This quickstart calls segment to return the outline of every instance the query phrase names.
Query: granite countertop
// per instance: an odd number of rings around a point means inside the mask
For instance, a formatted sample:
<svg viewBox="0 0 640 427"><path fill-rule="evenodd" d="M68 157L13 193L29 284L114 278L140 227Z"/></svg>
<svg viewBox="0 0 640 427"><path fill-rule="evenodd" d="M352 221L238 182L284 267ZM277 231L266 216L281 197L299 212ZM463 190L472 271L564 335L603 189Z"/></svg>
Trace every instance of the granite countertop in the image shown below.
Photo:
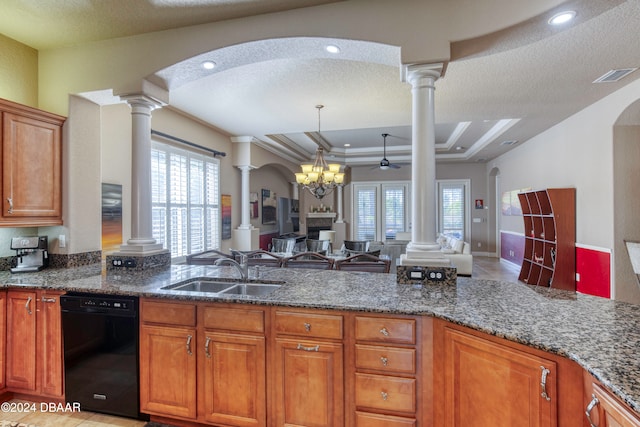
<svg viewBox="0 0 640 427"><path fill-rule="evenodd" d="M260 272L260 282L283 282L282 287L265 297L228 295L215 297L186 291L167 291L159 288L179 282L200 277L237 277L237 269L230 267L176 265L167 269L138 272L105 271L100 263L95 265L66 269L48 269L35 273L12 274L0 271L0 287L34 286L38 288L109 294L131 295L188 300L235 302L256 304L403 314L430 315L565 357L577 362L634 410L640 414L640 306L575 293L538 288L522 284L458 277L456 286L416 286L396 283L395 274L386 274L295 269L263 268Z"/></svg>

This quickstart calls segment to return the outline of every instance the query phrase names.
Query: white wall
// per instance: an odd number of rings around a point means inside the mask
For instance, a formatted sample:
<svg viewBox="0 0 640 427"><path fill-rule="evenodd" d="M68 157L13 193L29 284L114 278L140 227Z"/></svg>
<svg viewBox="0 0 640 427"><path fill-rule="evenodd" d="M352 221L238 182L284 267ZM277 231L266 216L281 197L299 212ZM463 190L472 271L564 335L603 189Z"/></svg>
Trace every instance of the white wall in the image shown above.
<svg viewBox="0 0 640 427"><path fill-rule="evenodd" d="M640 98L640 80L636 80L608 96L487 164L487 173L493 168L500 168L500 192L529 187L536 189L558 187L576 187L576 243L612 250L613 260L620 256L626 256L615 251L614 236L614 189L613 128L618 118L627 107ZM640 293L635 282L613 283L618 295L628 295L626 299L640 302ZM523 233L522 217L499 217L500 229ZM637 188L640 183L627 181L623 190L631 194L637 194Z"/></svg>

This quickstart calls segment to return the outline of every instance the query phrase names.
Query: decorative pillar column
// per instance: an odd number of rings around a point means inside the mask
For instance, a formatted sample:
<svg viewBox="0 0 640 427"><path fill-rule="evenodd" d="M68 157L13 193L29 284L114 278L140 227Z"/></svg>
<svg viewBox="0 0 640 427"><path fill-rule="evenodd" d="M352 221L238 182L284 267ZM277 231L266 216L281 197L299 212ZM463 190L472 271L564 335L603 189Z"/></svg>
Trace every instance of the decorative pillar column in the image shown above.
<svg viewBox="0 0 640 427"><path fill-rule="evenodd" d="M250 206L249 208L250 200L250 170L254 168L246 164L241 166L237 166L241 171L241 223L238 229L252 229L253 227L250 222Z"/></svg>
<svg viewBox="0 0 640 427"><path fill-rule="evenodd" d="M232 137L231 140L234 144L234 155L235 165L241 172L241 192L240 196L241 214L241 223L237 229L233 230L233 249L242 250L253 250L259 248L259 229L252 226L250 219L250 171L257 168L251 165L251 144L254 138L250 136L242 136L238 137Z"/></svg>
<svg viewBox="0 0 640 427"><path fill-rule="evenodd" d="M292 185L292 197L290 197L294 200L299 200L299 185L296 180L295 181L289 183Z"/></svg>
<svg viewBox="0 0 640 427"><path fill-rule="evenodd" d="M107 267L119 267L124 266L141 270L152 267L170 264L171 258L169 250L163 248L163 243L158 243L153 237L152 214L151 179L151 111L164 105L161 101L144 94L133 94L120 97L131 106L132 128L131 197L131 235L126 244L121 245L119 252L107 256Z"/></svg>
<svg viewBox="0 0 640 427"><path fill-rule="evenodd" d="M336 188L337 193L336 197L337 199L336 204L337 202L336 213L336 218L335 223L339 224L344 222L343 219L343 186L341 185Z"/></svg>
<svg viewBox="0 0 640 427"><path fill-rule="evenodd" d="M412 221L411 240L407 247L406 259L417 259L426 264L431 264L427 260L443 257L436 242L436 228L437 202L435 164L435 81L440 77L443 64L421 64L406 66L406 79L412 86L412 175L411 179L412 189L412 208L411 217Z"/></svg>

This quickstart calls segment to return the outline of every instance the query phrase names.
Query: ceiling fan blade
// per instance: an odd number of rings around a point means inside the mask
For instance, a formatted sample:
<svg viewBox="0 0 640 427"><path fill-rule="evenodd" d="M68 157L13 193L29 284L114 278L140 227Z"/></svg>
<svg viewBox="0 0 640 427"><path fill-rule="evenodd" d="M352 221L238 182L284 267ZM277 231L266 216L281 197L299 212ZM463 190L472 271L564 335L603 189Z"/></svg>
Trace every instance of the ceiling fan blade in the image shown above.
<svg viewBox="0 0 640 427"><path fill-rule="evenodd" d="M400 169L401 167L400 165L396 164L389 164L389 167L395 169Z"/></svg>

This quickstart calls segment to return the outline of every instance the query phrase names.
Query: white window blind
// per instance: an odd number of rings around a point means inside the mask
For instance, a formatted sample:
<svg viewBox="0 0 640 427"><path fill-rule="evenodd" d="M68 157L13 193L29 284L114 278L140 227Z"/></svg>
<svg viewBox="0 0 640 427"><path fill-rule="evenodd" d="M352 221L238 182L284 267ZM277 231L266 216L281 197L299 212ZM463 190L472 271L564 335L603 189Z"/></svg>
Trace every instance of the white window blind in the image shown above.
<svg viewBox="0 0 640 427"><path fill-rule="evenodd" d="M353 239L374 241L395 239L397 232L409 231L409 210L408 206L409 196L409 184L404 182L390 183L354 183L353 201L354 223Z"/></svg>
<svg viewBox="0 0 640 427"><path fill-rule="evenodd" d="M461 239L465 239L465 216L466 208L465 183L440 183L439 188L439 230L442 234L452 236Z"/></svg>
<svg viewBox="0 0 640 427"><path fill-rule="evenodd" d="M180 258L190 254L220 247L219 160L196 152L153 141L151 154L153 237L164 244L164 247L170 250L172 258Z"/></svg>

